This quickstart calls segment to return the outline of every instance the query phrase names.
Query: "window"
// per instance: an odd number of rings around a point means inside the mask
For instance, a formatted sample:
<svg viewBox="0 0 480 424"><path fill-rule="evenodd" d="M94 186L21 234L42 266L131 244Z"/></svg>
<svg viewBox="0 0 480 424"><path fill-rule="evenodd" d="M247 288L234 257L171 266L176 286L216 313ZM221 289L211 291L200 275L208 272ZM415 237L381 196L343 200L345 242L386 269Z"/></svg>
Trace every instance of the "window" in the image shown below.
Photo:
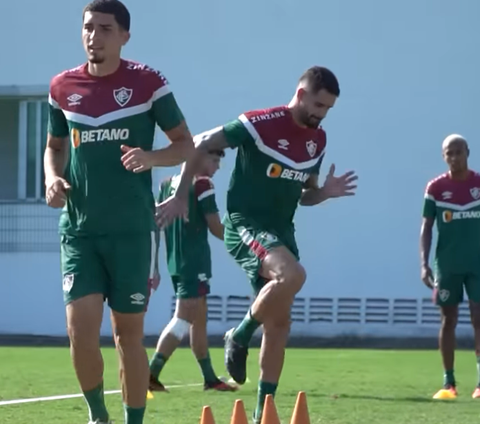
<svg viewBox="0 0 480 424"><path fill-rule="evenodd" d="M22 100L19 105L19 134L18 199L39 200L44 198L45 194L44 180L43 159L46 144L48 117L48 104L46 99Z"/></svg>

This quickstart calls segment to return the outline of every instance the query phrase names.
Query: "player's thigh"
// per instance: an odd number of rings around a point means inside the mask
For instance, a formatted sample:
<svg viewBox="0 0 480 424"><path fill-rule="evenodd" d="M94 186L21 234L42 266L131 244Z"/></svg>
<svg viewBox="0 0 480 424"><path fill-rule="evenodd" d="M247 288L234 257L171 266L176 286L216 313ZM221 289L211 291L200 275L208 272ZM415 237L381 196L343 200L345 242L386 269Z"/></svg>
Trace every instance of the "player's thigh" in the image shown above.
<svg viewBox="0 0 480 424"><path fill-rule="evenodd" d="M63 281L63 295L65 304L68 305L72 302L87 296L97 294L105 296L107 291L108 277L102 262L102 259L97 250L96 239L92 238L61 235L61 269Z"/></svg>
<svg viewBox="0 0 480 424"><path fill-rule="evenodd" d="M457 306L459 304L463 301L463 291L465 276L461 274L443 274L441 275L437 275L436 280L436 291L435 300L437 305L441 307Z"/></svg>
<svg viewBox="0 0 480 424"><path fill-rule="evenodd" d="M294 270L301 269L304 274L304 270L298 262L298 252L293 237L283 237L282 240L276 235L252 225L251 226L246 220L240 223L233 223L229 221L225 222L224 242L227 250L239 266L245 271L251 282L255 293L258 293L265 283L273 277L269 271L272 265L263 266L266 258L270 256L267 263L277 262L273 259L281 255L289 265L290 263ZM274 268L278 271L278 265ZM285 265L282 269L282 271L286 269ZM288 242L283 241L287 238Z"/></svg>
<svg viewBox="0 0 480 424"><path fill-rule="evenodd" d="M480 272L478 273L471 273L467 274L464 282L465 288L469 301L475 304L480 304Z"/></svg>
<svg viewBox="0 0 480 424"><path fill-rule="evenodd" d="M125 314L133 314L145 312L151 292L151 281L155 274L155 267L157 250L155 232L135 234L124 236L109 236L108 243L102 248L110 280L108 291L108 304L113 311Z"/></svg>

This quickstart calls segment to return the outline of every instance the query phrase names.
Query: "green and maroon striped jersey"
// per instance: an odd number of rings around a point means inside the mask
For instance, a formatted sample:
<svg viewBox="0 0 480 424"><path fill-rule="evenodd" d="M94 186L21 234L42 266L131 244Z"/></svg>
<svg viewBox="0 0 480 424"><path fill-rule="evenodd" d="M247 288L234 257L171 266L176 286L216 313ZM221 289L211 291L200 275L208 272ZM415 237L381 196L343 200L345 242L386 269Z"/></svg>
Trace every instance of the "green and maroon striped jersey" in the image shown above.
<svg viewBox="0 0 480 424"><path fill-rule="evenodd" d="M213 182L207 177L196 177L190 189L188 208L188 223L181 218L176 219L173 223L164 229L168 269L171 276L178 277L184 280L204 281L212 277L211 254L208 239L208 226L206 215L214 213L218 213ZM161 183L157 202L161 203L174 194L181 178L178 175L167 179Z"/></svg>
<svg viewBox="0 0 480 424"><path fill-rule="evenodd" d="M435 267L440 274L462 274L471 272L480 273L480 174L471 171L467 180L460 181L451 179L448 173L443 174L429 182L426 188L423 212L423 217L436 220L438 235L435 258Z"/></svg>
<svg viewBox="0 0 480 424"><path fill-rule="evenodd" d="M154 200L151 171L136 174L125 169L121 162L122 153L120 148L122 144L147 150L152 150L156 124L165 132L176 127L185 120L166 79L161 73L145 65L123 59L116 73L103 77L96 77L89 74L87 64L62 72L53 78L50 85L49 102L49 133L55 137L70 137L70 153L65 177L72 187L60 219L60 232L78 235L96 235L116 233L152 231L156 228L154 221Z"/></svg>
<svg viewBox="0 0 480 424"><path fill-rule="evenodd" d="M237 148L236 164L231 176L227 197L227 214L239 214L258 224L262 229L280 233L293 226L293 220L302 192L304 184L312 174L318 174L326 146L326 135L322 128L312 129L297 126L287 105L269 109L253 111L243 114L237 119L225 125L223 129L228 144L233 148Z"/></svg>

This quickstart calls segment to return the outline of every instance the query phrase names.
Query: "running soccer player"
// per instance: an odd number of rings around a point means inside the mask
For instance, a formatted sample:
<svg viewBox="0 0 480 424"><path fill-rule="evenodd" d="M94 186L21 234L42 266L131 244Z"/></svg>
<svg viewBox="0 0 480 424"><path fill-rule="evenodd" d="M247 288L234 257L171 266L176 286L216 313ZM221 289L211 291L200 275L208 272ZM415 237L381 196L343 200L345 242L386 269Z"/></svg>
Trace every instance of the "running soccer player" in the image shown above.
<svg viewBox="0 0 480 424"><path fill-rule="evenodd" d="M439 343L444 369L444 387L433 397L440 398L446 396L457 397L456 383L454 372L455 329L458 317L458 306L463 300L463 292L465 287L469 300L471 319L474 330L478 377L478 384L472 395L473 398L480 398L480 174L469 169L468 164L469 148L467 142L462 136L454 134L444 139L442 147L443 157L450 170L429 182L426 188L420 239L421 251L421 278L426 286L434 289L434 298L441 311L441 326L439 336ZM435 274L430 267L429 261L432 239L432 231L435 220L437 224L438 237L434 264Z"/></svg>
<svg viewBox="0 0 480 424"><path fill-rule="evenodd" d="M208 235L209 230L218 239L223 240L224 229L220 219L215 197L214 187L211 179L219 168L220 160L225 154L223 150L216 150L207 155L192 184L189 194L188 221L178 219L164 229L168 267L177 299L175 314L163 331L159 339L156 350L150 362L150 391L165 391L165 387L159 380L159 376L165 364L186 335L190 333L190 344L200 366L204 379L204 390L213 389L219 391L233 391L237 389L219 379L213 369L208 349L207 328L207 296L210 292L209 281L212 277L211 256ZM175 193L180 177L179 175L166 179L161 185L157 203L162 202Z"/></svg>
<svg viewBox="0 0 480 424"><path fill-rule="evenodd" d="M275 394L283 366L285 349L290 329L290 312L294 299L306 280L306 273L299 261L299 254L295 240L293 219L298 205L314 206L330 198L354 195L356 174L352 171L338 177L334 176L335 166L331 166L323 186L318 186L318 176L326 145L326 133L318 126L333 106L340 93L338 81L334 74L326 68L316 66L309 69L301 76L294 96L289 104L265 110L257 110L243 114L236 120L195 137L196 147L195 154L186 162L177 191L160 206L159 221L163 227L179 216L185 216L188 205L189 187L203 157L212 149L238 148L238 152L227 196L227 212L225 218L225 244L229 252L246 273L251 281L256 298L241 324L225 335L225 359L227 370L237 383L242 384L246 381L246 362L250 340L258 327L263 324L263 337L260 358L260 376L257 405L253 419L260 423L266 394Z"/></svg>
<svg viewBox="0 0 480 424"><path fill-rule="evenodd" d="M182 163L195 148L183 116L166 80L161 73L141 64L121 59L121 49L129 41L130 15L126 7L118 0L95 0L86 6L83 13L83 45L87 55L87 63L53 77L50 85L48 139L44 158L47 205L62 209L59 226L61 237L61 263L63 278L63 289L73 364L89 409L90 422L98 424L111 422L104 402L103 365L99 342L104 300L108 300L121 369L120 373L126 424L142 424L144 415L149 373L148 360L143 344L144 315L149 298L157 228L154 218L155 205L150 171L139 175L126 170L121 160L127 161L130 153L152 149L156 124L162 129L171 143L168 147L151 153L159 166L172 166Z"/></svg>

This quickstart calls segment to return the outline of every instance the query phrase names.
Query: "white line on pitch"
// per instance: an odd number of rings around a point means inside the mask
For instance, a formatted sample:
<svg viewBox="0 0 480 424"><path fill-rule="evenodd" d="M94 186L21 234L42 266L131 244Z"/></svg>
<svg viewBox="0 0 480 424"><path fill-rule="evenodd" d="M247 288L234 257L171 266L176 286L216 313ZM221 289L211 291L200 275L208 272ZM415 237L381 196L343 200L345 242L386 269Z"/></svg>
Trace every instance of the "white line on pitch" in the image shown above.
<svg viewBox="0 0 480 424"><path fill-rule="evenodd" d="M83 394L71 394L69 395L63 395L53 396L34 398L20 399L4 401L0 401L0 406L4 406L11 405L27 403L39 402L69 399L83 397ZM182 388L200 386L204 384L200 383L192 383L190 384L175 385L165 386L169 389L174 388ZM121 393L121 390L111 390L103 392L105 395L116 394Z"/></svg>

